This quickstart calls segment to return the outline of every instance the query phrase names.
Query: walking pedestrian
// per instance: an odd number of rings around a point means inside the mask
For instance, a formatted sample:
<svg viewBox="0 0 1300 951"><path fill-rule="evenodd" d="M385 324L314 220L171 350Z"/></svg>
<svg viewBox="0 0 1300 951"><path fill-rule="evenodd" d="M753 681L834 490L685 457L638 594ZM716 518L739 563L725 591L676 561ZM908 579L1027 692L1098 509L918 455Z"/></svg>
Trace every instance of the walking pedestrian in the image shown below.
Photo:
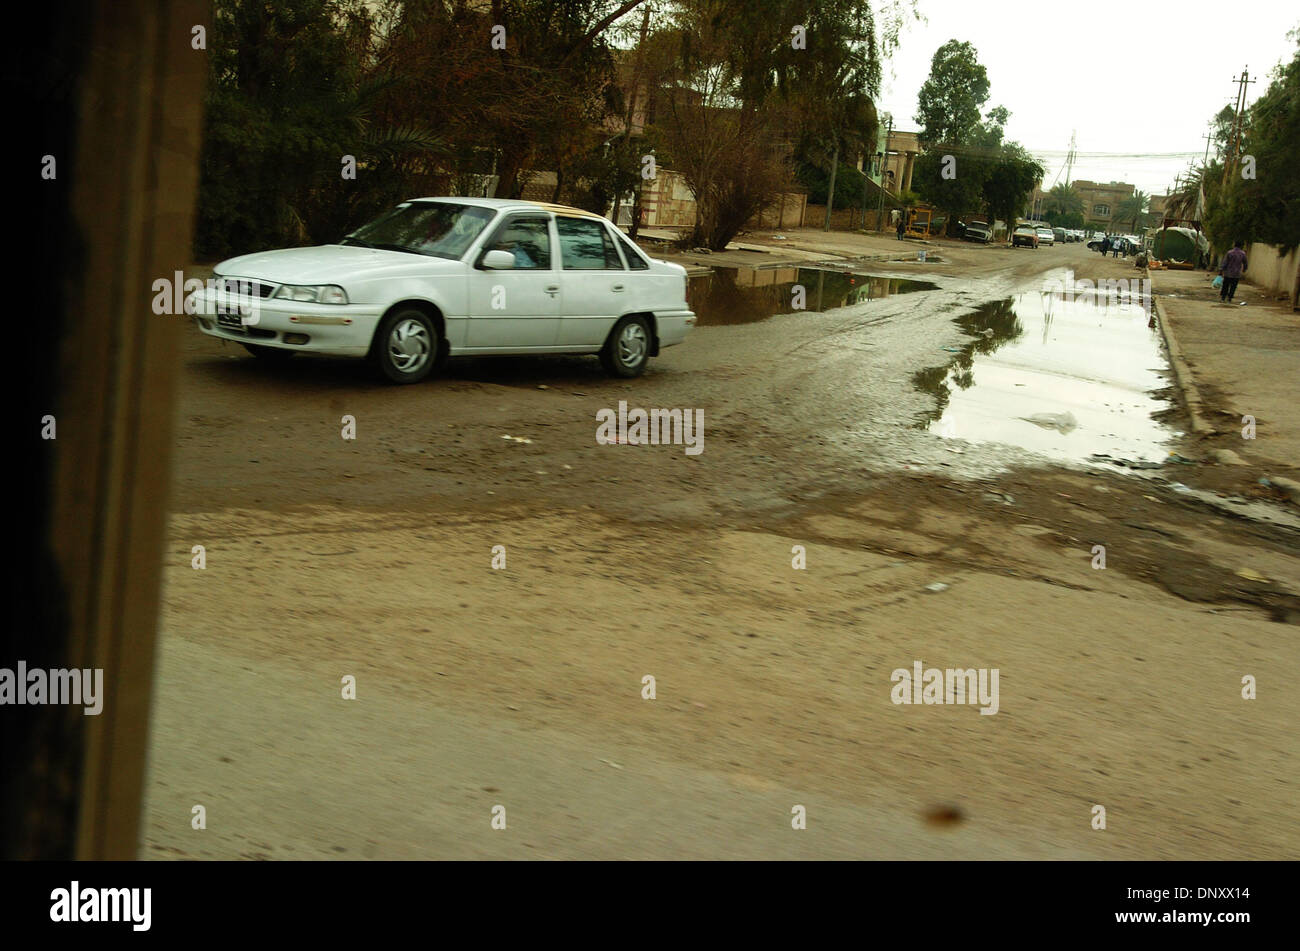
<svg viewBox="0 0 1300 951"><path fill-rule="evenodd" d="M899 241L903 240L906 227L904 215L900 215L898 221L896 230L897 232L897 237Z"/></svg>
<svg viewBox="0 0 1300 951"><path fill-rule="evenodd" d="M1236 241L1233 248L1226 253L1220 267L1219 272L1223 279L1220 295L1221 302L1231 304L1240 279L1246 272L1247 266L1247 258L1241 241Z"/></svg>
<svg viewBox="0 0 1300 951"><path fill-rule="evenodd" d="M1102 240L1100 248L1102 256L1105 257L1111 249L1111 240L1109 235L1106 235Z"/></svg>

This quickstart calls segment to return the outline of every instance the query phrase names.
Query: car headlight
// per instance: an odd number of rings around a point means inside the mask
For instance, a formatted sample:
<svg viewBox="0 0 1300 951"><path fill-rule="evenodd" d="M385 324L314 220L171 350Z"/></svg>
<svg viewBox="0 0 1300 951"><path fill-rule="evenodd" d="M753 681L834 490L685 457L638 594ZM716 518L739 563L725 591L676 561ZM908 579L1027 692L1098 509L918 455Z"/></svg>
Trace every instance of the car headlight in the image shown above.
<svg viewBox="0 0 1300 951"><path fill-rule="evenodd" d="M346 293L342 287L335 285L319 285L311 286L287 285L282 285L274 294L274 298L305 302L328 304L345 304L349 303Z"/></svg>

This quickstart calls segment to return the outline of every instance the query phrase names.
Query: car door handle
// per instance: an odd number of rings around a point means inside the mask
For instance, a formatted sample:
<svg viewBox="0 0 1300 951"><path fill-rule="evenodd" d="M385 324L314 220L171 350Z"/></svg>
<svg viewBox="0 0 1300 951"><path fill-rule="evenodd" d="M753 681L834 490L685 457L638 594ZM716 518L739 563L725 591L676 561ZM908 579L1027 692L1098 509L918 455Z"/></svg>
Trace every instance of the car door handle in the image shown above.
<svg viewBox="0 0 1300 951"><path fill-rule="evenodd" d="M560 289L559 285L553 285L545 286L545 290L549 295L553 296L558 293Z"/></svg>
<svg viewBox="0 0 1300 951"><path fill-rule="evenodd" d="M625 285L620 283L612 286L612 292L621 292L625 289Z"/></svg>

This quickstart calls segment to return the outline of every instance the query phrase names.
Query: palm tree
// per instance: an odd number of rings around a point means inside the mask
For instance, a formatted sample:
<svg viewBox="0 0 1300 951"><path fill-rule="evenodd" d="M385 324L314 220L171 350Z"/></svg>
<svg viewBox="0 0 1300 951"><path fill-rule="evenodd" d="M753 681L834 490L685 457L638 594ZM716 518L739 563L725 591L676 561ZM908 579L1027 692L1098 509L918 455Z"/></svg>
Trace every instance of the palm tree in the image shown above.
<svg viewBox="0 0 1300 951"><path fill-rule="evenodd" d="M1053 214L1061 216L1076 214L1082 215L1085 207L1083 197L1069 185L1062 183L1053 186L1043 201L1044 214Z"/></svg>
<svg viewBox="0 0 1300 951"><path fill-rule="evenodd" d="M1205 177L1205 166L1198 164L1187 176L1169 196L1166 205L1167 218L1199 218L1204 200L1202 188Z"/></svg>
<svg viewBox="0 0 1300 951"><path fill-rule="evenodd" d="M1129 222L1131 231L1136 231L1139 227L1139 222L1145 219L1149 196L1141 190L1135 190L1132 195L1122 200L1117 207L1113 221L1119 222Z"/></svg>

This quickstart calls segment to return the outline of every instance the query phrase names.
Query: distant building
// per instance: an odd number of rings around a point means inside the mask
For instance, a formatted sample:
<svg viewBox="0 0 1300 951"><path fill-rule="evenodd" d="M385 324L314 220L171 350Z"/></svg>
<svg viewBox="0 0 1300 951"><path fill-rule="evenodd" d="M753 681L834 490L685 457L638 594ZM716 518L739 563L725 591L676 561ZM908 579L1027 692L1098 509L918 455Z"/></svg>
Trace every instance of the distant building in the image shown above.
<svg viewBox="0 0 1300 951"><path fill-rule="evenodd" d="M857 167L878 185L882 185L887 193L894 195L911 190L912 178L915 161L921 150L918 138L919 133L914 131L893 130L888 133L886 125L882 123L878 130L876 153L859 157Z"/></svg>
<svg viewBox="0 0 1300 951"><path fill-rule="evenodd" d="M1110 231L1115 214L1123 200L1132 196L1135 190L1132 184L1114 182L1106 184L1077 179L1071 186L1083 197L1084 209L1085 227L1092 229Z"/></svg>

